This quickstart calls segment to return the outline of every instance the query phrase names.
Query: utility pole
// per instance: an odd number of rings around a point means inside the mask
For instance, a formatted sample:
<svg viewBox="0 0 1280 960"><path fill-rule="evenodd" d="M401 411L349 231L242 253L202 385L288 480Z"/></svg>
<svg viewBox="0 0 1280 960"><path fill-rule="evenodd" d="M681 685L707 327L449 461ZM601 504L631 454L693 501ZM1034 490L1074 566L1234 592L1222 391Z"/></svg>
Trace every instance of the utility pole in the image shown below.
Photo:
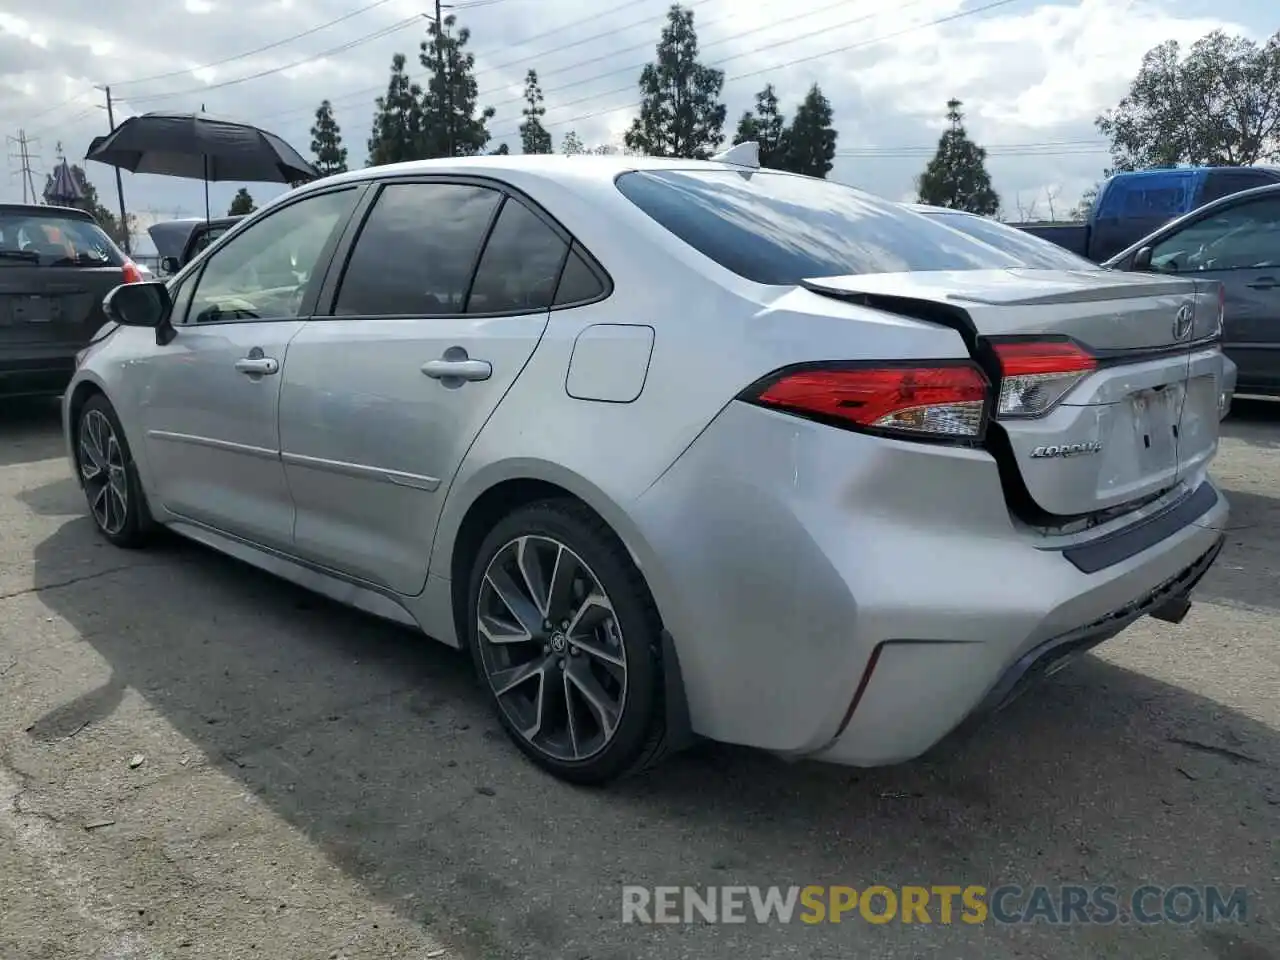
<svg viewBox="0 0 1280 960"><path fill-rule="evenodd" d="M17 146L17 153L9 152L9 159L18 161L18 171L22 185L24 203L39 203L40 195L35 186L31 164L30 147L39 140L28 139L24 130L20 129L16 137L6 137L7 142Z"/></svg>
<svg viewBox="0 0 1280 960"><path fill-rule="evenodd" d="M452 92L446 79L444 68L444 36L443 7L442 0L435 0L435 19L437 31L436 43L437 55L437 74L441 88L441 92L445 97L445 109L442 113L445 124L449 157L454 157L453 111L451 98Z"/></svg>
<svg viewBox="0 0 1280 960"><path fill-rule="evenodd" d="M128 217L125 204L120 168L116 166L115 173L120 216L120 230L126 255L131 255L131 242ZM107 115L111 132L115 131L116 127L114 120L112 96L109 85L101 88L105 93Z"/></svg>

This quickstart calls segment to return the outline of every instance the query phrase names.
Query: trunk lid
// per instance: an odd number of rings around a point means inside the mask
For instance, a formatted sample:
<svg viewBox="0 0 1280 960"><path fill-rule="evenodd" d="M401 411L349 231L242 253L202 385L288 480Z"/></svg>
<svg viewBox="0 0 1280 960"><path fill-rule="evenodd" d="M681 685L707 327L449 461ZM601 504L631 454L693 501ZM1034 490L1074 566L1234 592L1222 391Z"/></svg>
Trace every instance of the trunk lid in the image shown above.
<svg viewBox="0 0 1280 960"><path fill-rule="evenodd" d="M1058 403L1036 416L999 416L989 434L989 446L1044 519L1081 517L1148 501L1212 458L1218 442L1217 400L1223 370L1220 349L1203 341L1216 331L1219 304L1217 285L1155 275L1102 271L1005 270L948 271L822 278L804 282L813 291L958 328L994 380L1000 373L991 347L1004 338L1070 340L1097 359L1096 369L1083 371Z"/></svg>
<svg viewBox="0 0 1280 960"><path fill-rule="evenodd" d="M77 345L85 343L106 321L102 308L103 297L124 280L121 266L47 266L25 262L0 260L0 345Z"/></svg>

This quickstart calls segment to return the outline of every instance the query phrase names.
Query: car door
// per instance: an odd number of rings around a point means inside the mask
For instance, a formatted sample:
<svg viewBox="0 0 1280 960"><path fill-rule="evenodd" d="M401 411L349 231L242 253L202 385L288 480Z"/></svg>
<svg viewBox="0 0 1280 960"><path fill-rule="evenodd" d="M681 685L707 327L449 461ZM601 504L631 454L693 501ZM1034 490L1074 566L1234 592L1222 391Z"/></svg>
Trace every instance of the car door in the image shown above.
<svg viewBox="0 0 1280 960"><path fill-rule="evenodd" d="M1166 235L1152 245L1152 268L1160 271L1222 282L1225 293L1225 316L1223 332L1223 349L1239 368L1237 390L1280 388L1280 196L1265 194L1220 207Z"/></svg>
<svg viewBox="0 0 1280 960"><path fill-rule="evenodd" d="M145 362L139 403L154 495L171 513L269 548L285 550L291 547L294 510L279 457L278 408L281 374L289 341L302 329L313 305L337 240L358 199L358 186L305 196L265 215L173 283L175 338Z"/></svg>
<svg viewBox="0 0 1280 960"><path fill-rule="evenodd" d="M281 449L286 475L296 503L295 547L299 556L404 595L416 595L424 587L434 533L447 490L469 446L528 361L542 335L571 239L536 207L490 183L417 180L387 182L370 204L340 275L335 262L330 315L312 319L291 344L281 397Z"/></svg>

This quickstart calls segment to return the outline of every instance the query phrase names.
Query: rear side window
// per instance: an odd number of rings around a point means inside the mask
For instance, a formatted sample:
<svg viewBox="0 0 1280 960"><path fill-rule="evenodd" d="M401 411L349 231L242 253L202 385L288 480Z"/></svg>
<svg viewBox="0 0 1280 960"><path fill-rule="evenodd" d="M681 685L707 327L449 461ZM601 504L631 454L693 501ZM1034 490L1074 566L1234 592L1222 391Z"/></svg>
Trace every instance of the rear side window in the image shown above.
<svg viewBox="0 0 1280 960"><path fill-rule="evenodd" d="M634 171L618 177L617 188L641 210L686 243L739 276L766 285L795 285L804 279L856 274L938 270L1000 269L1020 266L1018 260L888 201L834 182L770 172L700 171Z"/></svg>
<svg viewBox="0 0 1280 960"><path fill-rule="evenodd" d="M571 251L564 267L554 301L556 306L579 304L594 300L606 293L606 288L597 275L586 262L579 248L575 246Z"/></svg>
<svg viewBox="0 0 1280 960"><path fill-rule="evenodd" d="M351 253L339 288L334 313L340 316L427 316L462 314L477 258L502 195L493 189L461 184L431 183L395 183L384 186L365 222Z"/></svg>
<svg viewBox="0 0 1280 960"><path fill-rule="evenodd" d="M522 203L512 198L506 198L481 257L467 304L467 313L492 313L548 309L552 304L569 245L560 235Z"/></svg>
<svg viewBox="0 0 1280 960"><path fill-rule="evenodd" d="M1052 243L1001 223L979 216L963 213L931 213L926 214L942 224L990 245L1017 258L1029 267L1044 269L1069 270L1097 270L1097 265Z"/></svg>
<svg viewBox="0 0 1280 960"><path fill-rule="evenodd" d="M1195 203L1195 196L1203 176L1192 172L1172 172L1141 175L1115 180L1105 192L1098 210L1099 218L1152 219L1171 219L1191 210Z"/></svg>
<svg viewBox="0 0 1280 960"><path fill-rule="evenodd" d="M123 254L95 222L74 217L0 210L0 266L25 263L46 266L122 267L124 262Z"/></svg>

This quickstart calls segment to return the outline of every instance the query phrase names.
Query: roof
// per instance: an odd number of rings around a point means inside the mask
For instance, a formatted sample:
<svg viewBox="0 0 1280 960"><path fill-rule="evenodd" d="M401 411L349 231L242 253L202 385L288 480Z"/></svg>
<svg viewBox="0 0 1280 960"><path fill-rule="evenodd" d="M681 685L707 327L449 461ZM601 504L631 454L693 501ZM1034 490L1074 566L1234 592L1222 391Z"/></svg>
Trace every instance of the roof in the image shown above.
<svg viewBox="0 0 1280 960"><path fill-rule="evenodd" d="M940 213L971 216L978 216L967 211L934 205L910 202L901 203L901 205L915 212L924 214L931 213Z"/></svg>
<svg viewBox="0 0 1280 960"><path fill-rule="evenodd" d="M48 204L24 203L0 203L0 212L18 212L36 215L58 216L74 218L95 222L93 216L85 211L78 208Z"/></svg>

